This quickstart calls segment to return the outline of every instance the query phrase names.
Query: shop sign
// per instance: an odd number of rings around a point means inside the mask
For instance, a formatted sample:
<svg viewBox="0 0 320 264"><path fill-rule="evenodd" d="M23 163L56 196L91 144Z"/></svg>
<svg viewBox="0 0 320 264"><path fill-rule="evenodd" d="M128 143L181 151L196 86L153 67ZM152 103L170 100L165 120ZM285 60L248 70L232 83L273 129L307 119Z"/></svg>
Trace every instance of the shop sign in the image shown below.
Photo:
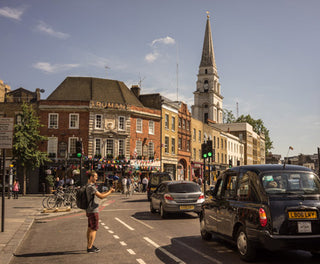
<svg viewBox="0 0 320 264"><path fill-rule="evenodd" d="M143 160L130 160L130 165L136 167L160 167L160 161Z"/></svg>
<svg viewBox="0 0 320 264"><path fill-rule="evenodd" d="M128 105L119 103L108 102L94 101L90 101L90 108L103 109L111 109L124 110L128 110L131 108Z"/></svg>

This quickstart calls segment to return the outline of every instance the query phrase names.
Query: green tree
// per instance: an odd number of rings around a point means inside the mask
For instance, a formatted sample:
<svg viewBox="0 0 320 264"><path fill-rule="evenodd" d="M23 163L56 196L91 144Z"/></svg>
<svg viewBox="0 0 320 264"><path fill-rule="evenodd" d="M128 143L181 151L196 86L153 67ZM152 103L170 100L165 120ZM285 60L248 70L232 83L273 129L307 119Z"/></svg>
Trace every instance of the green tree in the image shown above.
<svg viewBox="0 0 320 264"><path fill-rule="evenodd" d="M42 152L38 149L38 143L47 140L47 138L40 135L39 129L41 126L38 118L35 114L33 107L27 103L23 103L21 107L22 108L21 121L14 126L13 147L13 158L16 159L18 165L23 168L23 194L26 195L26 174L29 169L34 169L39 167L44 164L45 161L51 161L48 158L46 153Z"/></svg>
<svg viewBox="0 0 320 264"><path fill-rule="evenodd" d="M259 134L263 133L265 137L265 148L266 156L273 147L273 143L270 138L269 131L264 125L264 122L260 119L254 119L249 115L245 115L247 116L242 115L236 119L232 111L225 109L223 111L223 122L225 123L246 122L250 124L253 128L254 132L258 133Z"/></svg>
<svg viewBox="0 0 320 264"><path fill-rule="evenodd" d="M254 132L255 132L258 134L264 134L265 138L265 148L266 156L269 152L273 147L273 142L272 142L269 134L269 130L264 126L264 122L260 119L254 119L249 115L243 116L245 115L242 115L238 118L237 118L235 122L246 122L250 124L253 128Z"/></svg>
<svg viewBox="0 0 320 264"><path fill-rule="evenodd" d="M223 109L223 123L232 123L236 121L236 119L233 113L231 113L233 112L226 109Z"/></svg>

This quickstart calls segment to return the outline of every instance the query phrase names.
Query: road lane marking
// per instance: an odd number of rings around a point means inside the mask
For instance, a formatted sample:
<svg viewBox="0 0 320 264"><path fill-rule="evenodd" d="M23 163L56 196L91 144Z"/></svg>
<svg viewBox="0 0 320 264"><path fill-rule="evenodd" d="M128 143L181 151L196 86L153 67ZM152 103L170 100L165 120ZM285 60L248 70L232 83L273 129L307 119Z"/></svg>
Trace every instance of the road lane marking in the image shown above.
<svg viewBox="0 0 320 264"><path fill-rule="evenodd" d="M127 249L128 252L132 255L136 255L136 253L131 249Z"/></svg>
<svg viewBox="0 0 320 264"><path fill-rule="evenodd" d="M177 243L183 246L196 253L209 260L213 263L220 264L222 264L222 262L218 261L218 260L207 255L196 249L195 249L192 247L178 240L173 238L172 241Z"/></svg>
<svg viewBox="0 0 320 264"><path fill-rule="evenodd" d="M136 259L139 264L147 264L141 259Z"/></svg>
<svg viewBox="0 0 320 264"><path fill-rule="evenodd" d="M135 229L123 222L123 221L116 217L115 220L116 220L122 224L130 230L132 231Z"/></svg>
<svg viewBox="0 0 320 264"><path fill-rule="evenodd" d="M120 241L120 244L123 246L127 246L127 245L124 241Z"/></svg>
<svg viewBox="0 0 320 264"><path fill-rule="evenodd" d="M105 226L105 223L101 223L102 226Z"/></svg>
<svg viewBox="0 0 320 264"><path fill-rule="evenodd" d="M105 229L109 229L109 227L108 226L104 226Z"/></svg>
<svg viewBox="0 0 320 264"><path fill-rule="evenodd" d="M107 231L111 234L115 233L111 230L109 230Z"/></svg>
<svg viewBox="0 0 320 264"><path fill-rule="evenodd" d="M166 250L158 245L158 244L153 241L147 237L144 237L145 240L153 246L158 249L165 254L178 263L182 264L186 264L186 263Z"/></svg>
<svg viewBox="0 0 320 264"><path fill-rule="evenodd" d="M112 236L116 239L119 239L119 236L115 235Z"/></svg>
<svg viewBox="0 0 320 264"><path fill-rule="evenodd" d="M151 229L155 229L153 227L145 223L144 222L133 217L131 217L132 219L142 224Z"/></svg>

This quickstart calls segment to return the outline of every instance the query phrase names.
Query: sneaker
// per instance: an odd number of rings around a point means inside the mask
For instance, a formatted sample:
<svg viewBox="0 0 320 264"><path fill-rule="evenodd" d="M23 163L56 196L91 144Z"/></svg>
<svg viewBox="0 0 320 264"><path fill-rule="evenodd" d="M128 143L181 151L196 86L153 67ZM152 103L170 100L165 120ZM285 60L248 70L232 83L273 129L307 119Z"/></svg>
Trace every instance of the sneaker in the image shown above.
<svg viewBox="0 0 320 264"><path fill-rule="evenodd" d="M93 248L88 249L87 247L87 253L97 253L101 250L100 249L94 246L91 247Z"/></svg>

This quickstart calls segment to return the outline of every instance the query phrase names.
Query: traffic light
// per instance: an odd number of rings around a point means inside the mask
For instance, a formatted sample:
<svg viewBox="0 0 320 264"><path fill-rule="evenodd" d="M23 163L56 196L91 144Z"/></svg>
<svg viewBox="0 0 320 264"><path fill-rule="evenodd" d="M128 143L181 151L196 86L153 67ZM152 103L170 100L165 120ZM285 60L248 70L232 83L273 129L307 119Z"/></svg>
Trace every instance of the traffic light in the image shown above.
<svg viewBox="0 0 320 264"><path fill-rule="evenodd" d="M229 159L229 168L233 167L232 166L232 159Z"/></svg>
<svg viewBox="0 0 320 264"><path fill-rule="evenodd" d="M212 145L212 140L208 140L207 143L207 154L209 158L211 158L213 154Z"/></svg>
<svg viewBox="0 0 320 264"><path fill-rule="evenodd" d="M81 158L82 154L82 142L80 141L76 141L76 156L79 158Z"/></svg>
<svg viewBox="0 0 320 264"><path fill-rule="evenodd" d="M202 158L204 159L213 157L212 141L210 140L208 140L207 143L202 143L201 147L202 153Z"/></svg>
<svg viewBox="0 0 320 264"><path fill-rule="evenodd" d="M207 157L207 144L206 143L202 143L201 148L202 158L206 159Z"/></svg>

